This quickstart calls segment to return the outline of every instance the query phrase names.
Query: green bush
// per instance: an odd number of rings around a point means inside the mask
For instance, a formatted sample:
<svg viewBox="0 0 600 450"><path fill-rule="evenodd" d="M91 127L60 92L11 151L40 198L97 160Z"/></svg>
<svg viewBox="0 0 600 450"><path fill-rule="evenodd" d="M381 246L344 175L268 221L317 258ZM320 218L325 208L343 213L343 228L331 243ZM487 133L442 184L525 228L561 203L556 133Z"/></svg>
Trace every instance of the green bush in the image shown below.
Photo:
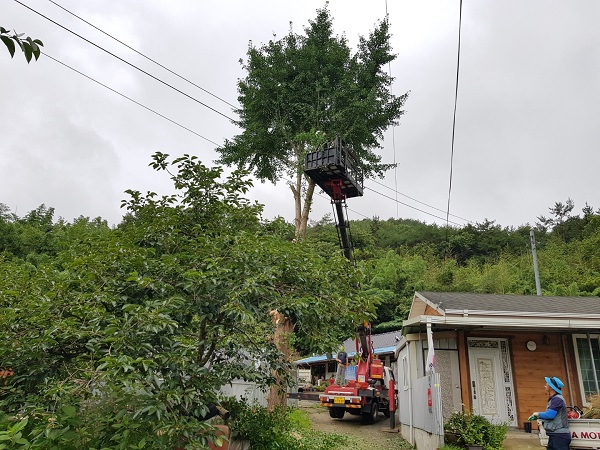
<svg viewBox="0 0 600 450"><path fill-rule="evenodd" d="M246 440L250 442L250 448L262 450L335 450L344 448L348 441L347 437L335 434L319 432L311 429L310 421L306 413L296 408L278 409L271 412L259 405L249 405L243 400L237 400L233 398L229 398L222 401L222 405L230 412L228 423L231 428L233 438L239 440Z"/></svg>
<svg viewBox="0 0 600 450"><path fill-rule="evenodd" d="M502 449L502 444L506 436L508 429L507 424L498 425L492 424L484 416L469 414L465 414L462 412L454 412L446 422L444 428L446 433L451 433L457 436L457 445L463 448L475 445L482 446L484 450L498 450Z"/></svg>

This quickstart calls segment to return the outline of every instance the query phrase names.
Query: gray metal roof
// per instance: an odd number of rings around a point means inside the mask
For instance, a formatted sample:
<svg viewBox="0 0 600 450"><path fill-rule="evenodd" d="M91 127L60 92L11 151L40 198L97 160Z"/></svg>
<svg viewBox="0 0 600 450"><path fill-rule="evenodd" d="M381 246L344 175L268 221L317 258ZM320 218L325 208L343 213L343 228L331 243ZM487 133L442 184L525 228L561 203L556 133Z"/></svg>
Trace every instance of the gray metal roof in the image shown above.
<svg viewBox="0 0 600 450"><path fill-rule="evenodd" d="M397 330L399 331L395 331L377 334L372 334L371 337L373 348L376 351L381 348L395 346L398 340L402 338L401 330ZM354 352L356 349L355 338L350 338L345 340L343 344L346 352Z"/></svg>
<svg viewBox="0 0 600 450"><path fill-rule="evenodd" d="M468 310L514 312L550 314L565 314L570 315L574 314L589 315L600 314L600 297L569 297L522 295L494 294L461 293L447 292L417 292L416 295L420 295L437 308L445 312L452 310Z"/></svg>

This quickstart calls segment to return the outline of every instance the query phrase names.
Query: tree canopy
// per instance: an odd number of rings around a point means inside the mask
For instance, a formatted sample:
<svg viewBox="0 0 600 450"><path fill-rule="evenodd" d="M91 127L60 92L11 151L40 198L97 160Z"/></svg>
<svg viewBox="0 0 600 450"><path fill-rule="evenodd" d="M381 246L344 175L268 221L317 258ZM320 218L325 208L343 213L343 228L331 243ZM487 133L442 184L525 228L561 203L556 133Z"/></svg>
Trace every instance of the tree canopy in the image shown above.
<svg viewBox="0 0 600 450"><path fill-rule="evenodd" d="M281 39L274 39L258 47L251 42L243 66L247 74L238 84L240 107L237 111L240 118L236 123L243 131L219 148L221 162L247 168L260 179L274 182L287 175L292 179L289 183L295 202L297 238L304 236L315 184L302 174L305 153L315 150L325 142L341 135L352 147L365 176L379 176L392 165L382 163L381 156L376 153L385 130L399 120L407 94L396 96L391 93L392 77L385 72L386 65L396 58L391 49L388 19L379 22L368 37L360 37L357 50L353 53L345 37L334 34L332 17L326 7L317 11L317 17L299 34L292 30Z"/></svg>

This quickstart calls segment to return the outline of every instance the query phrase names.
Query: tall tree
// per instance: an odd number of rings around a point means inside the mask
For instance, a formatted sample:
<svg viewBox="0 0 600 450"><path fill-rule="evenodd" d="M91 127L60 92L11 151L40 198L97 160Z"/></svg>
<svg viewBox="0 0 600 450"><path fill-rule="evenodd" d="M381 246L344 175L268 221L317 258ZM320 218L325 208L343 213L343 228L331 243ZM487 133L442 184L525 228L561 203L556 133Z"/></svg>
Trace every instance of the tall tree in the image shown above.
<svg viewBox="0 0 600 450"><path fill-rule="evenodd" d="M291 30L285 37L257 47L250 43L246 61L241 63L248 74L238 82L240 108L236 111L240 118L236 123L243 131L219 148L221 162L248 168L261 180L275 182L286 176L290 178L289 185L295 201L295 230L297 238L304 238L316 183L302 174L304 156L336 136L341 136L351 145L365 176L382 176L392 165L382 163L380 155L376 153L386 129L397 122L408 94L396 96L391 93L392 77L385 72L386 65L395 59L390 42L389 23L387 19L379 22L367 38L360 36L357 52L352 53L345 36L334 35L332 19L326 7L318 10L316 19L309 22L302 36Z"/></svg>

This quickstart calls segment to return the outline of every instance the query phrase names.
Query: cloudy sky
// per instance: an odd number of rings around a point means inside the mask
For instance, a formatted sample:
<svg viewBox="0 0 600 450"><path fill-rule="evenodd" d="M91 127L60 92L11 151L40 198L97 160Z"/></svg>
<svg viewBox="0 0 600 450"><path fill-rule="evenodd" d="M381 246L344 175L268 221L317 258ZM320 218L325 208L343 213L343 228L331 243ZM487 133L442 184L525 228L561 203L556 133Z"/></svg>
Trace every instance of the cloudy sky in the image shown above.
<svg viewBox="0 0 600 450"><path fill-rule="evenodd" d="M290 20L297 32L311 20L325 1L213 0L1 0L1 26L43 40L45 53L191 130L186 130L44 56L28 65L21 53L11 60L8 51L0 44L2 119L0 123L0 200L20 216L44 203L69 221L78 216L102 217L115 225L123 215L119 205L126 189L168 193L170 180L148 168L151 154L158 150L176 156L190 152L210 166L216 157L215 146L239 132L225 116L234 117L230 104L237 104L236 80L245 75L238 61L245 56L249 41L260 44L288 32ZM504 227L533 223L556 202L573 199L578 213L586 202L599 208L600 126L600 3L596 0L464 0L450 217L455 224L493 220ZM330 0L329 5L337 34L345 33L352 47L388 10L397 58L391 65L394 94L410 93L400 125L387 132L382 151L384 161L399 163L383 180L367 181L364 197L348 200L350 219L400 217L444 224L448 198L452 131L458 43L459 0L388 0ZM257 184L250 195L265 205L265 217L293 218L292 197L285 185ZM203 91L159 67L60 8L58 4L201 87ZM191 96L195 101L160 83L55 24L49 18ZM313 220L332 210L327 197L316 197Z"/></svg>

